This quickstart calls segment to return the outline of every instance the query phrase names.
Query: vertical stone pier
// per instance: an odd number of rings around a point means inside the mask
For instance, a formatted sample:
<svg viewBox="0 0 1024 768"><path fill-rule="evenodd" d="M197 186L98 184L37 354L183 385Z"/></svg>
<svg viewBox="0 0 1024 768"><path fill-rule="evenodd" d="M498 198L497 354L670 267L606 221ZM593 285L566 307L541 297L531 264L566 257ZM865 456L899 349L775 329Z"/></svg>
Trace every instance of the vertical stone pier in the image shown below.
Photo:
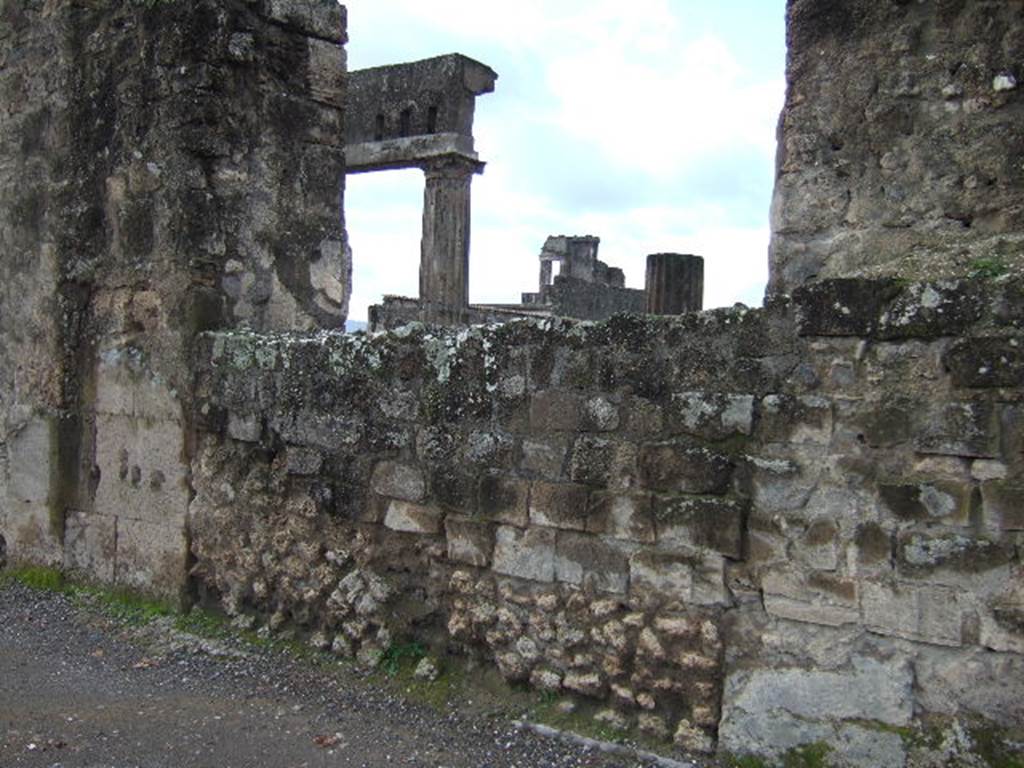
<svg viewBox="0 0 1024 768"><path fill-rule="evenodd" d="M425 181L419 290L423 321L431 323L450 324L462 322L468 308L468 288L472 176L482 171L484 164L458 155L436 159L424 164Z"/></svg>
<svg viewBox="0 0 1024 768"><path fill-rule="evenodd" d="M704 269L704 258L696 255L673 253L648 254L645 285L647 301L646 311L650 314L663 315L679 314L690 311L700 311L703 307Z"/></svg>

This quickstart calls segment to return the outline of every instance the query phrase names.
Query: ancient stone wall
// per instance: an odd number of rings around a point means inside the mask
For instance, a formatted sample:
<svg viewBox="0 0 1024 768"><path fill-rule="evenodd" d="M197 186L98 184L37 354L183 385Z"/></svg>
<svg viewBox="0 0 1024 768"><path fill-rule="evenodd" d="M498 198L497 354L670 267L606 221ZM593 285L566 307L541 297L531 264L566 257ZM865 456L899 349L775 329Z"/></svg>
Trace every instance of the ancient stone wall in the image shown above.
<svg viewBox="0 0 1024 768"><path fill-rule="evenodd" d="M5 3L0 28L3 85L0 256L4 292L0 320L0 401L5 461L0 523L12 559L61 563L107 581L175 595L185 584L191 387L192 340L200 330L244 325L259 330L341 327L347 310L348 270L341 209L344 168L341 113L344 69L342 9L330 1Z"/></svg>
<svg viewBox="0 0 1024 768"><path fill-rule="evenodd" d="M451 332L412 327L379 336L205 334L197 361L202 436L192 468L196 494L189 510L196 579L232 613L250 615L272 627L300 625L322 646L370 661L403 635L492 660L507 678L592 701L598 718L694 749L772 754L826 742L851 765L900 766L907 751L932 749L911 739L912 728L934 717L939 734L946 717L999 730L1024 722L1024 596L1021 555L1024 460L1024 285L1018 280L915 283L855 280L822 281L758 310L719 310L670 318L622 316L597 325L545 319Z"/></svg>
<svg viewBox="0 0 1024 768"><path fill-rule="evenodd" d="M863 0L788 0L788 90L780 125L772 225L769 292L789 292L807 279L867 274L918 278L1024 269L1024 166L1019 162L1024 150L1024 3L1019 0L929 0L922 2Z"/></svg>

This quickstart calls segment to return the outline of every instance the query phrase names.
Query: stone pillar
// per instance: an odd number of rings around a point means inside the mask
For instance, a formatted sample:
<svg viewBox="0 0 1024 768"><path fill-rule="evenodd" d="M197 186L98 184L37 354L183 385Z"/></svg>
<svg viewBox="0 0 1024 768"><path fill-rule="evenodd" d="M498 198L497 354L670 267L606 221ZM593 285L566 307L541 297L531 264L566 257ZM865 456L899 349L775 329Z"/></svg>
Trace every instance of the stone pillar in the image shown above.
<svg viewBox="0 0 1024 768"><path fill-rule="evenodd" d="M423 322L449 325L464 322L468 306L468 285L472 175L482 171L483 163L460 156L447 156L423 165L426 178L422 230L419 297Z"/></svg>
<svg viewBox="0 0 1024 768"><path fill-rule="evenodd" d="M703 305L704 262L703 257L688 254L668 253L658 253L647 256L646 283L647 310L648 314L669 315L701 310Z"/></svg>

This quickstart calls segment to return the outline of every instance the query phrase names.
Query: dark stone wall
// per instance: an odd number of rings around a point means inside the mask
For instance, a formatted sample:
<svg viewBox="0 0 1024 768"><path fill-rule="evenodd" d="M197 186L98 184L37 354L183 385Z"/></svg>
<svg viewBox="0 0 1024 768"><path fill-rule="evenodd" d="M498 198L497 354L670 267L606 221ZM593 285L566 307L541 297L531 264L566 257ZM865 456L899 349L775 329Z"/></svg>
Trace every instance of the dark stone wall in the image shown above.
<svg viewBox="0 0 1024 768"><path fill-rule="evenodd" d="M788 7L787 98L780 122L772 228L769 291L790 291L809 279L861 274L902 276L908 278L1020 271L1024 249L1024 77L1024 4L1018 0L937 0L933 2L790 0Z"/></svg>
<svg viewBox="0 0 1024 768"><path fill-rule="evenodd" d="M347 309L348 265L342 214L343 10L333 2L206 0L195 2L132 2L5 3L0 38L5 94L0 194L3 198L0 261L5 279L0 334L25 363L0 383L6 419L6 534L13 559L34 559L31 548L45 544L49 558L107 580L175 594L186 564L184 517L188 500L192 340L202 330L243 325L264 330L342 327ZM50 525L44 537L38 523L47 507Z"/></svg>

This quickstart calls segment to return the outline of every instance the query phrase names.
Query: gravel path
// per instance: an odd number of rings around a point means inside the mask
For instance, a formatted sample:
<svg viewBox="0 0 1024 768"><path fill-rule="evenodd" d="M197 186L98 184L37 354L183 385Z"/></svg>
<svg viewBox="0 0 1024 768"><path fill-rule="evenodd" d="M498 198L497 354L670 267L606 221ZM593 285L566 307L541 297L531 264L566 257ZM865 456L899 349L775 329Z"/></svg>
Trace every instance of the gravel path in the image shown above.
<svg viewBox="0 0 1024 768"><path fill-rule="evenodd" d="M549 767L634 768L656 765L652 760L604 753L597 749L519 730L505 719L446 712L408 702L347 665L325 670L314 663L232 641L210 642L175 631L167 620L141 628L122 625L60 594L40 592L9 582L0 586L0 766L119 768L271 766L277 768L316 766L451 768L518 768Z"/></svg>

